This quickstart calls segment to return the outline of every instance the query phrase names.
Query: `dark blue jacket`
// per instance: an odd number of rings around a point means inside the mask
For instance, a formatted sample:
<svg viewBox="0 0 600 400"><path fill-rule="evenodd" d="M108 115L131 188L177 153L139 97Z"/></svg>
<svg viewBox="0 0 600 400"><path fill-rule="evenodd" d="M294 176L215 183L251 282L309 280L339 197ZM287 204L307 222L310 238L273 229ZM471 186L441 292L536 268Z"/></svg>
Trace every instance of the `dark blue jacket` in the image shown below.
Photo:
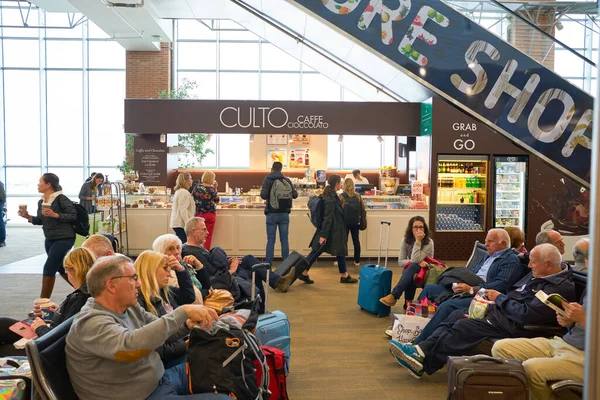
<svg viewBox="0 0 600 400"><path fill-rule="evenodd" d="M500 294L491 306L487 317L495 321L509 331L516 334L522 330L524 325L544 325L550 327L557 327L556 312L535 297L536 292L540 290L547 294L558 293L570 302L577 301L575 286L572 275L572 271L563 269L560 273L541 278L533 278L532 272L513 285L507 294Z"/></svg>
<svg viewBox="0 0 600 400"><path fill-rule="evenodd" d="M273 184L276 180L282 179L288 182L292 188L292 195L293 199L297 199L298 194L293 184L290 179L284 176L282 172L272 172L266 176L262 184L260 197L266 201L266 206L264 212L265 214L272 213L290 213L292 209L281 209L277 210L273 209L270 205L270 195Z"/></svg>
<svg viewBox="0 0 600 400"><path fill-rule="evenodd" d="M486 281L480 288L495 290L504 293L516 282L520 280L529 271L522 266L517 255L509 248L499 255L492 263L486 274ZM475 274L480 270L485 262L490 257L488 254L482 261L473 268L472 272ZM475 291L479 290L475 287Z"/></svg>

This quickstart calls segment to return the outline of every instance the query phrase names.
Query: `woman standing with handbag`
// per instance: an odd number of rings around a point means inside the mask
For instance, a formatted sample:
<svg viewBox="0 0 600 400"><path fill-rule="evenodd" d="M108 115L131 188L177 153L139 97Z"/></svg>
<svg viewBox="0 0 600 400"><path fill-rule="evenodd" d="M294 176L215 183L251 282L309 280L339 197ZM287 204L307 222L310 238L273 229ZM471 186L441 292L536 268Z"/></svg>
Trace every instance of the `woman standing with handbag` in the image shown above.
<svg viewBox="0 0 600 400"><path fill-rule="evenodd" d="M73 224L78 216L72 201L67 196L63 195L58 176L52 173L46 173L39 179L38 192L42 193L42 197L39 201L36 216L31 216L27 210L19 210L19 215L34 225L42 225L45 238L45 249L48 257L44 265L42 286L40 298L50 298L55 284L55 278L57 271L68 283L68 278L63 266L63 260L68 251L72 248L75 241L75 230Z"/></svg>
<svg viewBox="0 0 600 400"><path fill-rule="evenodd" d="M315 283L308 277L308 271L312 265L324 251L336 257L340 276L340 283L357 283L358 280L350 276L347 271L345 258L347 254L347 239L346 228L342 203L336 192L342 188L341 178L338 174L332 174L328 180L328 185L324 190L322 194L324 214L323 221L320 228L317 229L311 241L312 252L306 257L310 262L310 266L297 278L308 284Z"/></svg>
<svg viewBox="0 0 600 400"><path fill-rule="evenodd" d="M380 299L380 302L387 306L394 306L404 292L405 300L413 300L417 287L414 282L414 276L420 271L421 267L425 267L428 264L423 260L427 257L433 258L434 250L433 240L429 238L429 232L428 227L423 217L419 216L415 216L410 219L403 239L400 246L400 251L398 263L402 267L409 263L407 268L404 270L400 279L390 294Z"/></svg>
<svg viewBox="0 0 600 400"><path fill-rule="evenodd" d="M207 230L207 237L204 243L204 247L210 251L212 238L216 221L216 204L220 201L217 190L218 184L215 178L214 172L206 170L202 176L202 183L195 186L192 193L196 204L196 216L204 218Z"/></svg>
<svg viewBox="0 0 600 400"><path fill-rule="evenodd" d="M183 243L187 243L187 237L185 231L185 225L188 220L193 217L196 209L194 199L189 190L193 183L191 174L185 172L178 175L175 188L175 193L173 199L173 206L171 214L170 226L175 232L175 233Z"/></svg>
<svg viewBox="0 0 600 400"><path fill-rule="evenodd" d="M354 250L354 266L360 266L361 247L359 237L359 229L364 205L361 196L355 192L355 182L351 179L345 179L343 185L343 192L340 196L343 204L346 230L346 235L347 237L349 232L351 234ZM337 260L334 265L338 265Z"/></svg>

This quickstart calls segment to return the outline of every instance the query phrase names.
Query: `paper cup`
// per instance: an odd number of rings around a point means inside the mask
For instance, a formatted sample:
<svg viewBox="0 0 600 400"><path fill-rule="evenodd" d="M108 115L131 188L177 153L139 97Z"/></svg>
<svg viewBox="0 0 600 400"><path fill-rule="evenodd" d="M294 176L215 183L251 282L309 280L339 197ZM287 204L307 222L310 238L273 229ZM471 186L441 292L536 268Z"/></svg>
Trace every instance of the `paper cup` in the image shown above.
<svg viewBox="0 0 600 400"><path fill-rule="evenodd" d="M27 204L19 204L19 211L23 213L27 212Z"/></svg>

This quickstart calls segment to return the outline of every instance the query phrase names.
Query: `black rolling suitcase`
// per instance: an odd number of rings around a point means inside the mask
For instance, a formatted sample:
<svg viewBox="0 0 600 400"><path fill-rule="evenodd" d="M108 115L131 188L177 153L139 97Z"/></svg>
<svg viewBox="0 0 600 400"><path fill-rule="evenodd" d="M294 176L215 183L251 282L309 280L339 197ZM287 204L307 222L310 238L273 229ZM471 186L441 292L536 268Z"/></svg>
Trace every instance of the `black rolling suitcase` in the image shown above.
<svg viewBox="0 0 600 400"><path fill-rule="evenodd" d="M448 373L448 400L529 400L529 393L527 379L523 367L519 361L504 359L482 355L472 356L448 357L447 369Z"/></svg>
<svg viewBox="0 0 600 400"><path fill-rule="evenodd" d="M302 269L306 268L305 267L305 257L299 253L294 251L287 256L275 270L276 273L281 276L286 275L290 271L292 267L296 267L297 272L299 266L303 266ZM296 276L298 274L296 271Z"/></svg>

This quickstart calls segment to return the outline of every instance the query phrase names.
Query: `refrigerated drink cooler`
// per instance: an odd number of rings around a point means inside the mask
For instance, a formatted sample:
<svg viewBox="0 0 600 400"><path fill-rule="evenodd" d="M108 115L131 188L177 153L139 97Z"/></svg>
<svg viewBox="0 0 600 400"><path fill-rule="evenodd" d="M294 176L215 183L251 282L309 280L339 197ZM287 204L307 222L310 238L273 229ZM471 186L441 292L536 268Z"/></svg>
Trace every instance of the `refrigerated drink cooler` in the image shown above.
<svg viewBox="0 0 600 400"><path fill-rule="evenodd" d="M493 203L494 227L502 228L508 226L515 226L523 230L525 225L526 205L527 170L528 156L498 156L493 158L493 171L494 199Z"/></svg>
<svg viewBox="0 0 600 400"><path fill-rule="evenodd" d="M486 192L487 184L488 156L442 155L438 155L438 173L436 215L436 231L468 231L477 232L485 230Z"/></svg>

